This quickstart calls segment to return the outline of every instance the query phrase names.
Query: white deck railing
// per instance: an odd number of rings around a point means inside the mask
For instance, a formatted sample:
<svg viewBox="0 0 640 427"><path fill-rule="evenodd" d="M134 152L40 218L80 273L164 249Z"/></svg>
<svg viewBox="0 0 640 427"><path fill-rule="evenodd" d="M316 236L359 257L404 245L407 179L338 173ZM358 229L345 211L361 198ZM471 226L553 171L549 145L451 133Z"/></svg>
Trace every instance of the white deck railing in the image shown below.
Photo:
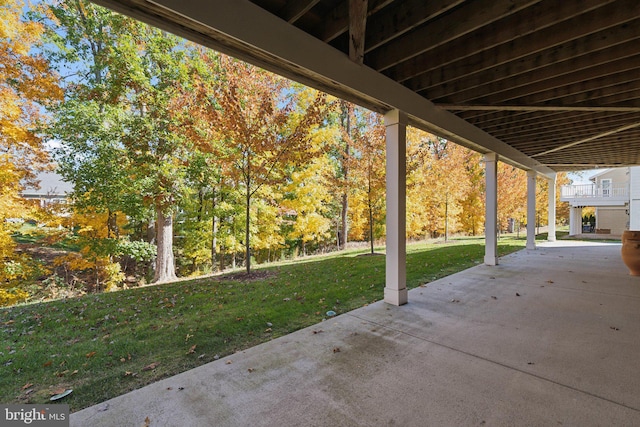
<svg viewBox="0 0 640 427"><path fill-rule="evenodd" d="M563 185L561 188L561 199L593 198L611 198L615 199L628 198L629 194L629 189L628 184L619 185L601 186L597 186L594 184L582 184L580 185Z"/></svg>

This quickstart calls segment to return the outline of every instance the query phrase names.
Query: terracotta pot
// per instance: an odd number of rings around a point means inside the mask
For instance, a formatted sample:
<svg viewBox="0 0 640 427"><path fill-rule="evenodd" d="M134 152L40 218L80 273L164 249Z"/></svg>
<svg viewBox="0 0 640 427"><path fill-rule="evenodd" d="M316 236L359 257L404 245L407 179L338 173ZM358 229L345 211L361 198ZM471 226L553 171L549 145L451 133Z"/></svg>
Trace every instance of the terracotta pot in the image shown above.
<svg viewBox="0 0 640 427"><path fill-rule="evenodd" d="M630 271L630 275L635 276L640 276L640 231L627 230L623 232L622 241L621 256L623 261Z"/></svg>

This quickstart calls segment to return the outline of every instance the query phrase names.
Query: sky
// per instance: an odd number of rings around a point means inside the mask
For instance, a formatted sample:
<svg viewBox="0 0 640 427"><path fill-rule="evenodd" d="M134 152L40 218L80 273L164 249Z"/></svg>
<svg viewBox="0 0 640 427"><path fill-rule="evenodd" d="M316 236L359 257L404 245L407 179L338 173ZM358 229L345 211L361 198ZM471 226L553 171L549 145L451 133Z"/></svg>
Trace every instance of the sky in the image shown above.
<svg viewBox="0 0 640 427"><path fill-rule="evenodd" d="M583 171L579 174L573 173L568 173L568 177L573 181L572 183L576 185L583 184L590 184L589 178L607 169L595 169L593 170L589 170Z"/></svg>

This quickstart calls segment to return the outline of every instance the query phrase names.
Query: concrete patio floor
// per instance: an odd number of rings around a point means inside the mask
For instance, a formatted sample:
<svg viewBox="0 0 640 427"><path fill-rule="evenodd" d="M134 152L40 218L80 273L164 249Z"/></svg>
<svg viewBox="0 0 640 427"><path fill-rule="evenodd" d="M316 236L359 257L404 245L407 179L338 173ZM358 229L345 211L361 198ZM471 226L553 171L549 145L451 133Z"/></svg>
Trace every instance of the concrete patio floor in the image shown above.
<svg viewBox="0 0 640 427"><path fill-rule="evenodd" d="M150 426L619 426L640 426L640 277L631 277L619 257L620 244L571 241L558 241L506 256L497 267L480 265L410 291L408 304L399 308L379 302L156 383L71 415L71 426L143 426L148 416Z"/></svg>

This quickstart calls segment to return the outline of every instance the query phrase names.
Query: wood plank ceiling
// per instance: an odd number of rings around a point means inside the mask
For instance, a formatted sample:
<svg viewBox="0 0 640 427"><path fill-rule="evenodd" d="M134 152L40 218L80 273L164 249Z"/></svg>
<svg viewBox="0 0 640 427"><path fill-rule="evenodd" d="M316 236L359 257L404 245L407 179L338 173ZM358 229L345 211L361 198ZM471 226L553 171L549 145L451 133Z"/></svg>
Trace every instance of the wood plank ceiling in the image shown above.
<svg viewBox="0 0 640 427"><path fill-rule="evenodd" d="M636 0L368 0L250 0L254 4L343 53L355 61L382 74L553 170L562 171L640 164L640 2ZM104 0L103 4L123 2Z"/></svg>

